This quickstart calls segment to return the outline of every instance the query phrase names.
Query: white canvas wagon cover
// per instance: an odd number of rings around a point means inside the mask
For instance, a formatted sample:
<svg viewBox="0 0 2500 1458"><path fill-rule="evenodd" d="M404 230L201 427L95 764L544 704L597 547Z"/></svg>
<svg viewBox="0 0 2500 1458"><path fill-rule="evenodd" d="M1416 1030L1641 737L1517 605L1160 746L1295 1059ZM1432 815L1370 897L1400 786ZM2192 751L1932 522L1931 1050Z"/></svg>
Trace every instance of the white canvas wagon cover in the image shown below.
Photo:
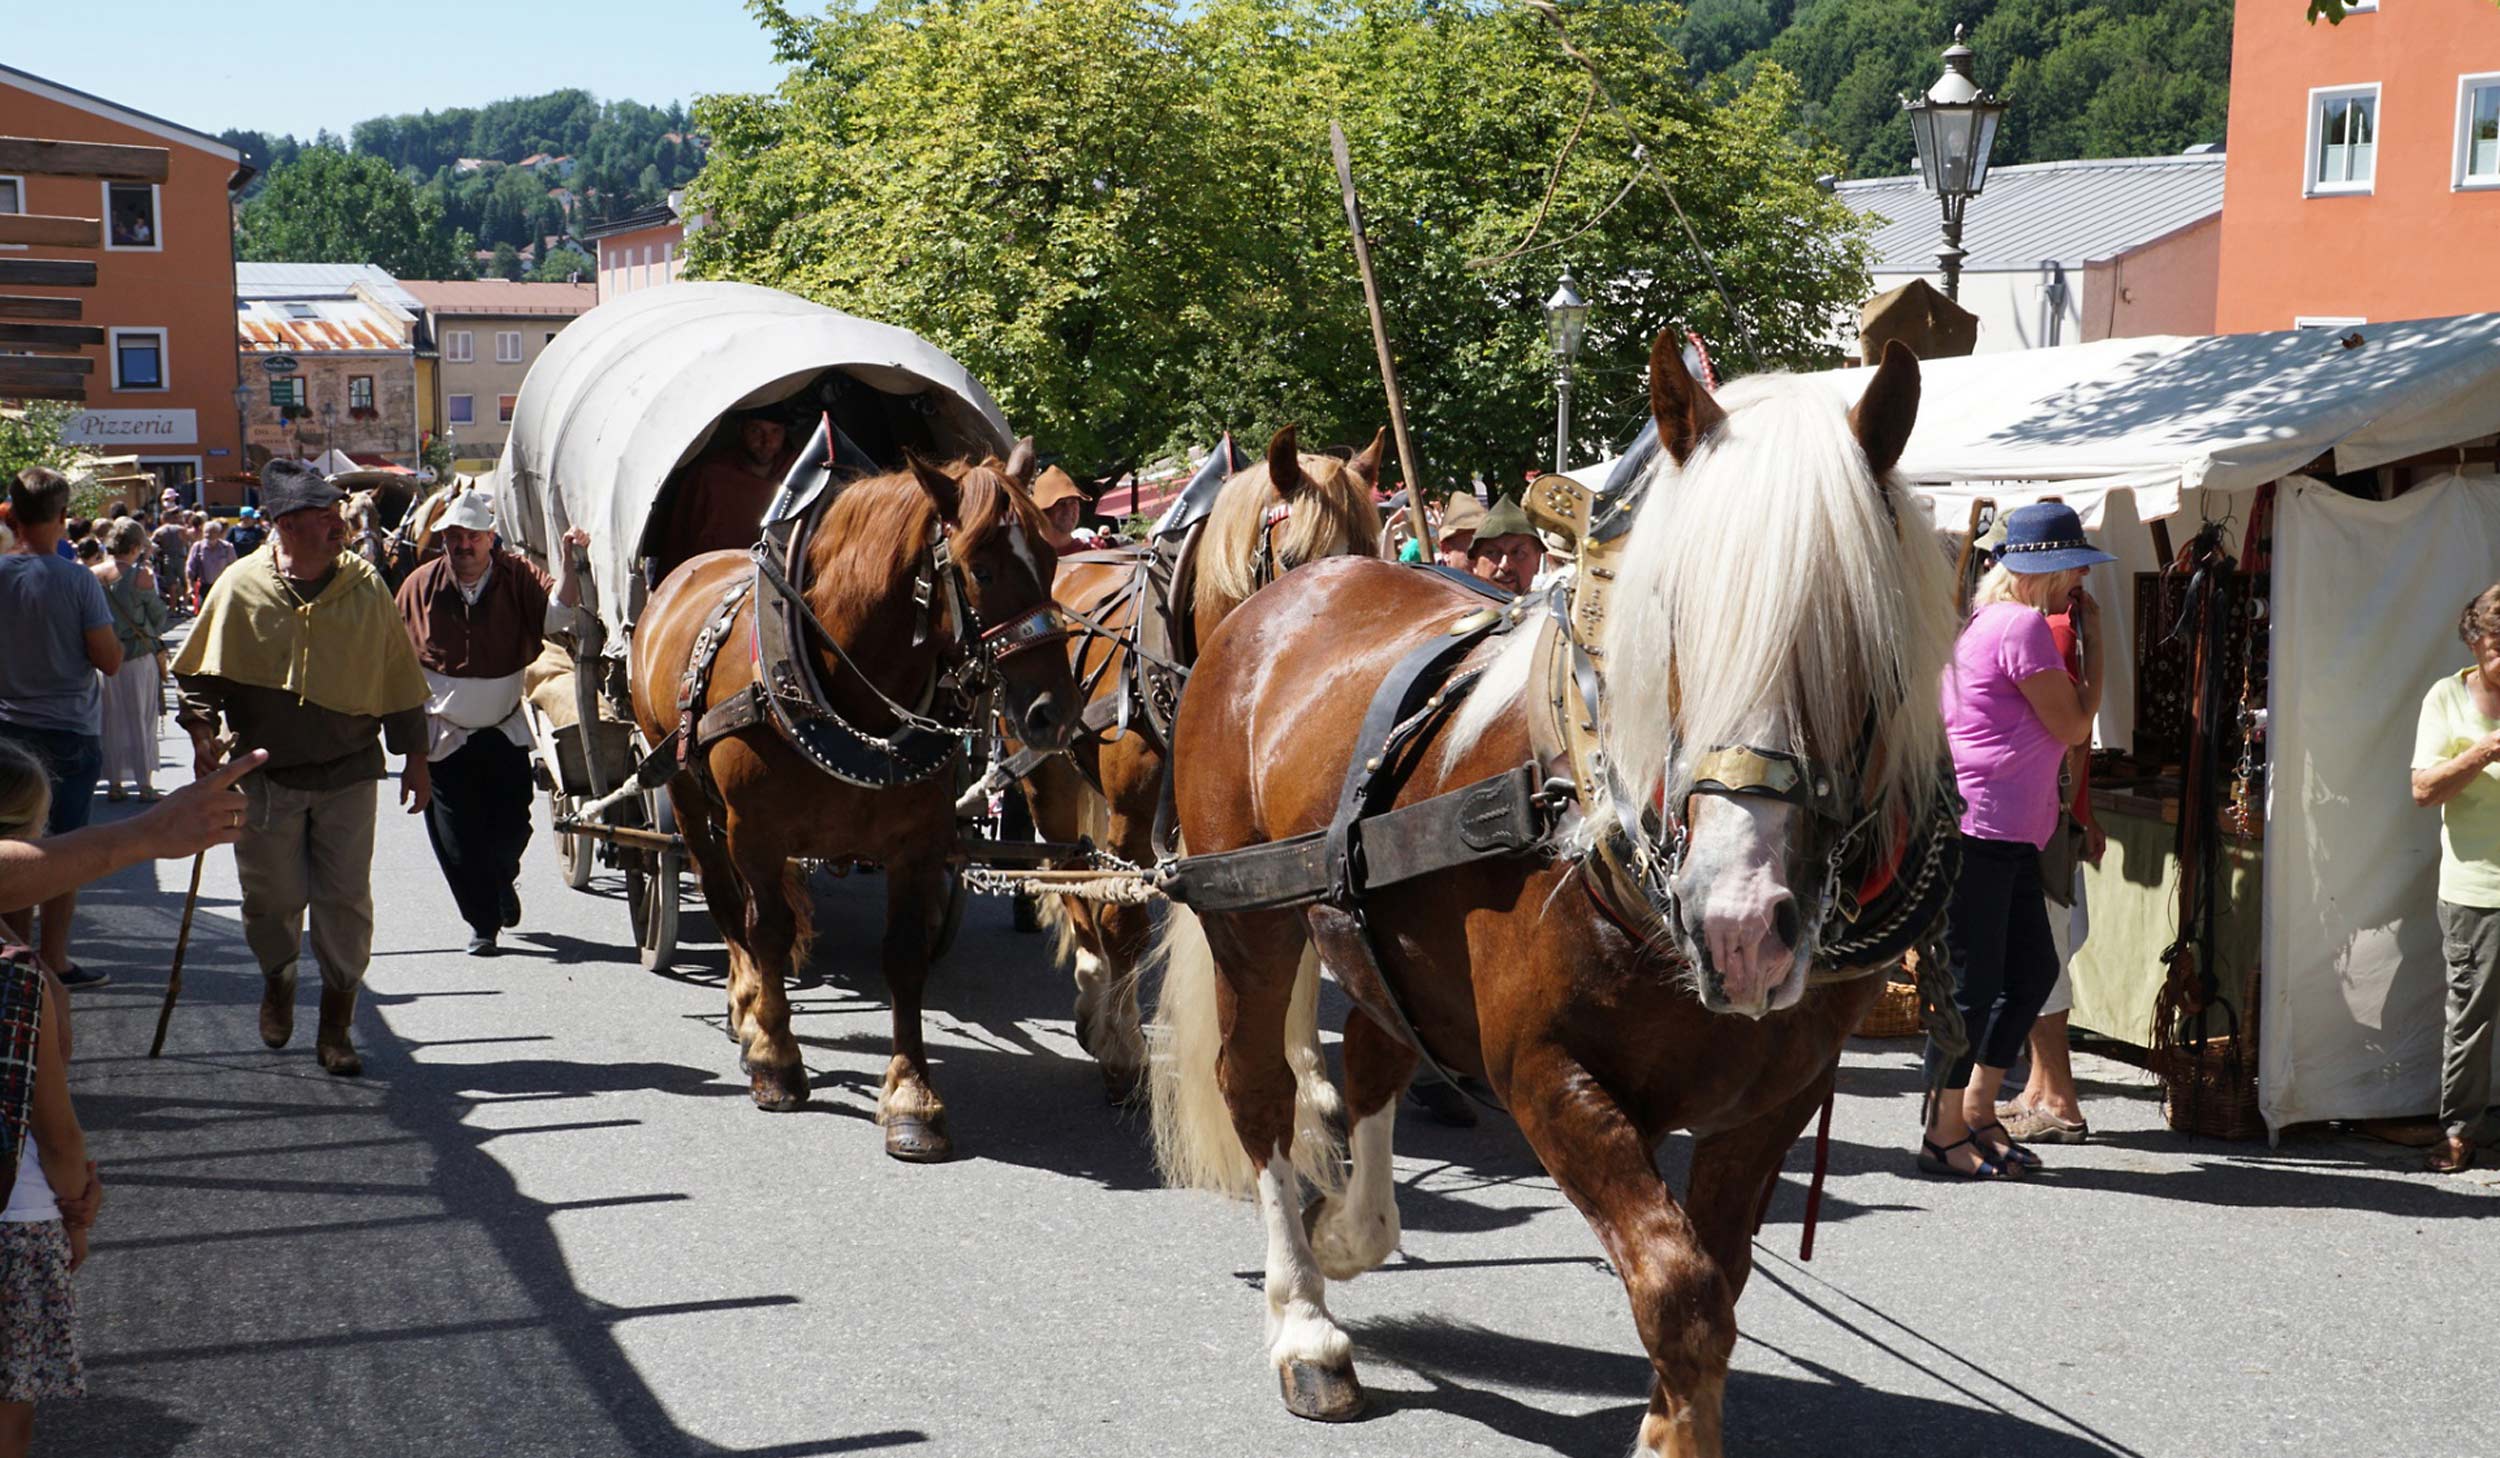
<svg viewBox="0 0 2500 1458"><path fill-rule="evenodd" d="M542 564L564 531L577 523L590 533L591 595L612 633L633 619L645 594L636 567L646 526L676 470L704 448L724 414L787 400L833 370L918 408L940 452L950 455L1005 453L1013 443L1004 417L986 390L952 357L905 329L865 320L775 289L739 283L681 282L644 289L600 305L563 328L526 375L495 481L505 533Z"/></svg>

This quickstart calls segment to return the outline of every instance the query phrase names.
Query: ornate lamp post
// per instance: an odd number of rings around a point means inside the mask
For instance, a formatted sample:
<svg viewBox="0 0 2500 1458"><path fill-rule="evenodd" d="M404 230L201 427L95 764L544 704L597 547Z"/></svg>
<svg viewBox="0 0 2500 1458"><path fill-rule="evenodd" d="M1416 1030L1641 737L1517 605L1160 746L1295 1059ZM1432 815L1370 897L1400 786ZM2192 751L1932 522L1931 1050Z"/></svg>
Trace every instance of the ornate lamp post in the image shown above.
<svg viewBox="0 0 2500 1458"><path fill-rule="evenodd" d="M1567 267L1553 295L1545 303L1548 331L1556 362L1557 413L1556 472L1567 471L1571 416L1572 368L1583 339L1589 306L1579 293Z"/></svg>
<svg viewBox="0 0 2500 1458"><path fill-rule="evenodd" d="M1962 258L1961 235L1967 201L1981 193L1990 163L1990 152L2006 105L1978 85L1972 74L1973 53L1963 42L1963 28L1957 25L1953 44L1943 52L1945 71L1921 98L1901 98L1908 114L1924 186L1938 197L1943 211L1943 247L1937 252L1946 296L1957 300Z"/></svg>

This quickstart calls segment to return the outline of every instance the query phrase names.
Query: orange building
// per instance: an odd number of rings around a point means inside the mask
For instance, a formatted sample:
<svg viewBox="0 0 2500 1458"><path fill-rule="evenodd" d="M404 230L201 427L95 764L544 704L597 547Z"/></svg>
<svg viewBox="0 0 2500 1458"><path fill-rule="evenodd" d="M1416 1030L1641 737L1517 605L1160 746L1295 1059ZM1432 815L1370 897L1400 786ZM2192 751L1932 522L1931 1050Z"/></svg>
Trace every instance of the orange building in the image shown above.
<svg viewBox="0 0 2500 1458"><path fill-rule="evenodd" d="M110 182L62 177L0 175L0 211L103 219L102 249L8 248L4 256L93 261L98 282L84 289L12 286L11 292L77 298L83 303L82 323L107 330L83 406L69 423L69 440L105 453L134 455L167 484L179 486L241 469L231 194L253 175L238 153L211 135L0 65L0 135L167 148L171 159L163 184Z"/></svg>
<svg viewBox="0 0 2500 1458"><path fill-rule="evenodd" d="M2354 5L2340 25L2306 23L2302 6L2282 0L2239 0L2235 23L2217 327L2227 333L2441 316L2500 309L2500 269L2492 265L2500 227L2500 7L2480 0L2396 0Z"/></svg>

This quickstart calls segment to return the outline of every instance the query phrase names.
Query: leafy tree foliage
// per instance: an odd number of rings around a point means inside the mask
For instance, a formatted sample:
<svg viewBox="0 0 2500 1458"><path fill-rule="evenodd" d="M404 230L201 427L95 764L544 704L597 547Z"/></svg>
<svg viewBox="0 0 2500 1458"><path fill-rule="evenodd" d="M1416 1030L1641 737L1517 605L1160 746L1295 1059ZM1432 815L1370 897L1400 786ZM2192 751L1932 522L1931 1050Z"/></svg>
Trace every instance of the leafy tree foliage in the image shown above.
<svg viewBox="0 0 2500 1458"><path fill-rule="evenodd" d="M274 173L265 188L242 208L235 232L239 258L250 261L369 262L403 278L459 277L471 246L464 234L445 226L439 202L422 196L414 185L379 158L318 146L303 150L293 162Z"/></svg>
<svg viewBox="0 0 2500 1458"><path fill-rule="evenodd" d="M577 281L588 282L595 278L597 266L595 259L587 251L567 245L551 248L527 277L530 281L563 283Z"/></svg>
<svg viewBox="0 0 2500 1458"><path fill-rule="evenodd" d="M0 482L13 481L20 471L39 465L67 471L77 459L77 450L62 443L61 436L73 413L69 405L29 400L0 411Z"/></svg>
<svg viewBox="0 0 2500 1458"><path fill-rule="evenodd" d="M1802 89L1806 125L1845 154L1852 175L1873 176L1911 171L1916 161L1898 98L1925 91L1940 71L1939 53L1958 24L1969 25L1978 78L2011 103L1995 153L2000 163L2177 153L2190 145L2224 139L2231 40L2232 0L1693 0L1672 31L1696 78L1748 76L1757 66L1773 62L1794 74Z"/></svg>
<svg viewBox="0 0 2500 1458"><path fill-rule="evenodd" d="M710 219L688 239L694 272L770 283L923 333L961 359L1044 444L1102 472L1228 428L1256 435L1294 420L1308 443L1366 443L1386 417L1326 135L1341 117L1351 141L1419 450L1435 486L1480 476L1508 487L1551 450L1553 366L1540 306L1567 263L1597 305L1580 362L1578 439L1620 439L1641 419L1646 345L1661 322L1694 324L1739 368L1813 361L1834 319L1864 295L1864 248L1853 216L1814 184L1839 158L1795 142L1797 87L1778 66L1757 66L1745 84L1690 85L1646 6L1575 9L1572 38L1605 69L1616 109L1599 100L1539 17L1519 7L1294 0L887 0L802 20L776 0L749 0L791 70L775 94L705 98L695 117L716 148L687 203ZM1672 186L1744 311L1739 328L1684 243L1667 194Z"/></svg>

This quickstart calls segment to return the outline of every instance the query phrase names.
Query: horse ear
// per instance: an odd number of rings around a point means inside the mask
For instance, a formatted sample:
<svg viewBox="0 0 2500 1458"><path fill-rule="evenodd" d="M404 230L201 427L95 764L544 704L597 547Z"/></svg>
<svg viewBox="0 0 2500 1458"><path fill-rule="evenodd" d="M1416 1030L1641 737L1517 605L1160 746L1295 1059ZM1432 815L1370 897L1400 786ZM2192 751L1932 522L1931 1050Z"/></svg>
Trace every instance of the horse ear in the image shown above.
<svg viewBox="0 0 2500 1458"><path fill-rule="evenodd" d="M961 492L959 483L942 469L906 448L905 453L909 468L917 484L931 499L943 520L950 525L956 524L959 516Z"/></svg>
<svg viewBox="0 0 2500 1458"><path fill-rule="evenodd" d="M1271 440L1266 459L1271 484L1282 499L1290 501L1301 492L1305 483L1301 472L1297 442L1297 426L1289 424L1279 430Z"/></svg>
<svg viewBox="0 0 2500 1458"><path fill-rule="evenodd" d="M1651 404L1661 443L1680 466L1685 463L1703 438L1726 417L1711 395L1692 378L1683 364L1681 340L1672 326L1666 326L1656 335L1650 354L1649 387Z"/></svg>
<svg viewBox="0 0 2500 1458"><path fill-rule="evenodd" d="M1026 436L1017 439L1006 461L1005 473L1020 489L1029 487L1033 479L1036 456L1035 444L1032 437Z"/></svg>
<svg viewBox="0 0 2500 1458"><path fill-rule="evenodd" d="M1881 362L1860 401L1851 411L1850 422L1876 476L1881 478L1898 463L1914 427L1921 394L1921 377L1917 356L1898 339L1887 342Z"/></svg>
<svg viewBox="0 0 2500 1458"><path fill-rule="evenodd" d="M1380 481L1388 432L1385 426L1378 430L1369 446L1349 461L1349 469L1363 481L1367 487L1377 488Z"/></svg>

